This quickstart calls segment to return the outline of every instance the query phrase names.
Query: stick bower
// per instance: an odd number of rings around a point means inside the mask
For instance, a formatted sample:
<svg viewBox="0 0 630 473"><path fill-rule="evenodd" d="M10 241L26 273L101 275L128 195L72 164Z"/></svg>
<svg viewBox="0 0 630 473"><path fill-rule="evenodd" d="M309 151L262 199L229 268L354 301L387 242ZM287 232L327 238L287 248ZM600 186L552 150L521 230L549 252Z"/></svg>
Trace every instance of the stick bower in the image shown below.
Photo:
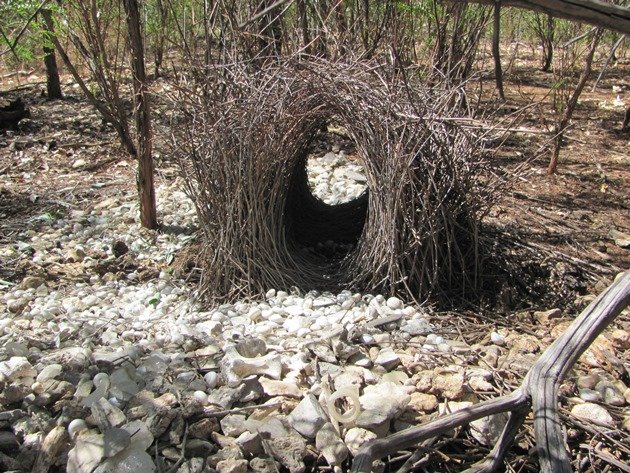
<svg viewBox="0 0 630 473"><path fill-rule="evenodd" d="M203 271L201 287L205 295L220 301L263 293L270 288L292 288L327 290L353 289L405 294L419 300L468 295L479 287L479 223L491 200L492 188L479 182L482 169L477 137L457 125L454 106L463 102L456 91L423 87L407 76L384 73L382 68L357 64L348 65L319 61L275 63L257 71L238 64L206 72L178 90L181 119L174 128L173 143L204 231L200 261ZM342 205L327 205L312 194L307 181L307 157L315 139L330 124L344 129L353 141L367 178L367 190L361 197Z"/></svg>

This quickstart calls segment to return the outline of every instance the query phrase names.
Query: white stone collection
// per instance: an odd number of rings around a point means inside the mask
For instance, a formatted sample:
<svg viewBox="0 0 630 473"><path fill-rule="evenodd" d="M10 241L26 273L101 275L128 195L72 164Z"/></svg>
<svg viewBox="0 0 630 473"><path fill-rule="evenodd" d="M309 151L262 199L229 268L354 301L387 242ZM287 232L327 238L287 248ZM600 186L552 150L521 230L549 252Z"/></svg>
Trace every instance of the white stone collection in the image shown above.
<svg viewBox="0 0 630 473"><path fill-rule="evenodd" d="M69 207L63 214L42 216L20 232L16 241L0 244L0 257L30 263L32 271L17 285L4 281L0 286L0 432L3 445L18 445L11 455L0 453L0 471L30 471L44 451L57 451L53 462L75 473L179 471L259 472L276 471L281 465L292 472L302 472L319 462L340 472L363 443L456 408L459 402L478 403L481 393L498 392L493 369L517 355L509 349L515 343L506 330L488 332L484 344L468 345L454 331L433 322L431 311L394 297L346 292L335 294L271 287L263 297L207 309L195 302L194 287L172 263L192 238L197 215L178 178L157 186L158 213L163 224L174 230L160 233L143 230L137 222L138 208L132 182L124 194L90 202L86 209ZM366 180L359 164L348 160L344 152L329 152L308 167L310 183L314 193L331 205L358 197L364 190ZM572 415L610 428L616 425L606 406L627 409L630 393L625 385L604 372L594 380L583 380ZM493 442L505 419L497 416L479 421L470 434L486 446ZM617 333L616 340L627 341L627 333Z"/></svg>

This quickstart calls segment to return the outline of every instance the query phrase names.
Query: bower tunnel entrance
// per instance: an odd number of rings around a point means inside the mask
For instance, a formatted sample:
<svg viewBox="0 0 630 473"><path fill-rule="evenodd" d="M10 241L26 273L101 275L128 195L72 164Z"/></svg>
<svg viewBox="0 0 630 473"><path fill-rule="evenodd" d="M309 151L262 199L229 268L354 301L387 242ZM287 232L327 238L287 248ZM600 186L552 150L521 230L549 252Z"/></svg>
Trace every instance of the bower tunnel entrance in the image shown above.
<svg viewBox="0 0 630 473"><path fill-rule="evenodd" d="M312 261L330 269L354 249L362 234L367 217L369 198L366 175L358 157L354 152L354 143L348 140L343 140L342 145L324 146L329 151L322 150L321 143L314 143L296 162L292 174L287 197L285 218L287 239L294 242L300 252L311 256ZM325 145L332 141L330 132L323 135Z"/></svg>
<svg viewBox="0 0 630 473"><path fill-rule="evenodd" d="M199 95L186 132L178 138L178 150L203 231L203 244L199 260L203 269L201 287L208 300L232 300L278 288L330 290L346 289L394 294L399 293L420 300L461 296L477 290L480 259L477 234L489 193L478 178L482 157L475 152L477 137L447 118L455 114L450 94L437 95L419 83L396 87L370 68L325 62L277 64L253 74L237 65L216 77L223 84L226 73L239 79L214 98Z"/></svg>

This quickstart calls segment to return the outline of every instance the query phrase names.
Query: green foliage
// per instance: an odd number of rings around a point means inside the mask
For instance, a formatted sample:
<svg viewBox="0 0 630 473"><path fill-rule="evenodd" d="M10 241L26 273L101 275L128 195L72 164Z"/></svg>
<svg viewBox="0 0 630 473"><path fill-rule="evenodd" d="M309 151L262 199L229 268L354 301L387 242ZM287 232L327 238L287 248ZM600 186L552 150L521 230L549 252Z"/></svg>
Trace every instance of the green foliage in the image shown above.
<svg viewBox="0 0 630 473"><path fill-rule="evenodd" d="M5 58L11 66L16 66L20 63L29 63L40 60L43 56L43 47L52 47L51 43L42 25L40 16L34 16L41 5L41 1L27 0L5 0L0 2L0 28L3 34L0 35L0 50L12 49L12 53ZM57 4L51 1L47 8L53 10L57 8Z"/></svg>

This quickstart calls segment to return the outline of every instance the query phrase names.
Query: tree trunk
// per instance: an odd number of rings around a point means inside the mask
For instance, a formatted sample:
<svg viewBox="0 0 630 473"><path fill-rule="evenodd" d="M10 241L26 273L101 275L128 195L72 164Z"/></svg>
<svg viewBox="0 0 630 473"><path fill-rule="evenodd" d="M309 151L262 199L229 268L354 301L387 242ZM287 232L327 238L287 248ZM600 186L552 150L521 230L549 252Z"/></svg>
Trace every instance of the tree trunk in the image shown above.
<svg viewBox="0 0 630 473"><path fill-rule="evenodd" d="M626 131L630 130L630 107L629 105L626 109L624 119L622 126L622 131Z"/></svg>
<svg viewBox="0 0 630 473"><path fill-rule="evenodd" d="M160 18L160 23L158 31L158 37L155 44L154 65L154 77L157 78L160 76L161 67L163 62L164 49L166 32L166 24L168 11L162 0L157 0L156 4Z"/></svg>
<svg viewBox="0 0 630 473"><path fill-rule="evenodd" d="M302 34L302 47L307 55L310 53L310 41L311 43L310 35L308 27L308 20L306 6L306 0L297 0L297 13L298 19L300 23L300 27Z"/></svg>
<svg viewBox="0 0 630 473"><path fill-rule="evenodd" d="M132 54L131 63L133 74L133 85L135 104L135 114L138 142L137 149L138 167L137 180L140 203L140 214L141 224L147 228L154 229L158 227L154 183L154 165L152 157L152 137L150 107L147 86L142 35L141 34L139 9L137 0L123 0L127 21L129 40Z"/></svg>
<svg viewBox="0 0 630 473"><path fill-rule="evenodd" d="M541 68L541 71L546 72L550 72L553 59L553 44L554 40L555 28L555 20L551 15L547 15L546 28L542 40L543 56Z"/></svg>
<svg viewBox="0 0 630 473"><path fill-rule="evenodd" d="M46 69L47 81L47 96L49 100L62 99L63 97L60 84L60 79L56 59L54 47L46 43L43 48L44 54L44 61ZM49 40L54 34L53 29L49 28L49 23L44 21L43 26L48 38L45 39ZM51 15L50 10L45 10L47 15ZM44 10L42 10L42 14L44 14Z"/></svg>
<svg viewBox="0 0 630 473"><path fill-rule="evenodd" d="M136 156L136 149L130 134L125 117L123 122L115 115L109 107L105 105L102 101L98 100L92 91L88 87L73 64L64 48L58 40L56 36L51 36L51 40L62 59L66 67L90 103L102 116L105 121L112 124L118 135L122 145L130 155ZM52 17L50 11L42 10L42 16L49 29L53 29Z"/></svg>
<svg viewBox="0 0 630 473"><path fill-rule="evenodd" d="M500 54L500 11L501 9L499 0L497 0L494 7L493 18L493 34L492 51L494 59L495 69L495 77L496 85L499 97L503 102L505 99L503 84L503 77Z"/></svg>
<svg viewBox="0 0 630 473"><path fill-rule="evenodd" d="M564 133L571 119L578 102L579 97L582 91L585 86L592 69L592 64L595 51L603 32L600 27L594 34L589 50L587 54L585 66L573 93L567 102L563 115L560 121L556 124L555 131L554 147L547 171L548 175L556 174L559 155Z"/></svg>
<svg viewBox="0 0 630 473"><path fill-rule="evenodd" d="M342 0L338 0L338 3L334 7L338 33L337 43L339 55L342 57L346 55L347 50L346 46L347 38L347 27L345 15L345 2Z"/></svg>

